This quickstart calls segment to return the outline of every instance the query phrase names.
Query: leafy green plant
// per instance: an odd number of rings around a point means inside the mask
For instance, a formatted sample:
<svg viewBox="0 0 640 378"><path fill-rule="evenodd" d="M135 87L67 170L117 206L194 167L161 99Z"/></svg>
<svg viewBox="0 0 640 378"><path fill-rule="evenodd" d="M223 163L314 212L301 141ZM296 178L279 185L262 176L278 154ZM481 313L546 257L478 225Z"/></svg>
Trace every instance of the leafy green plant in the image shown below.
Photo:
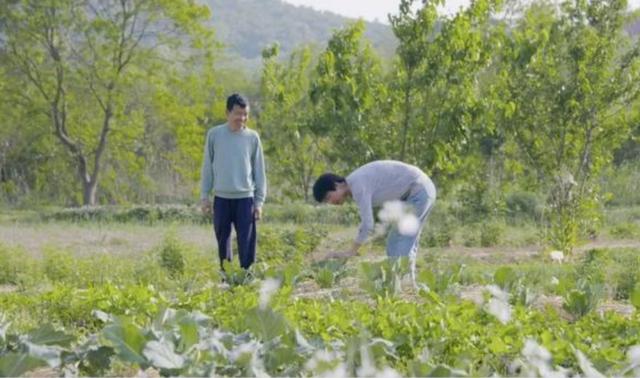
<svg viewBox="0 0 640 378"><path fill-rule="evenodd" d="M610 231L611 235L617 238L626 238L630 239L640 237L640 227L638 224L631 222L627 222L619 224L612 227Z"/></svg>
<svg viewBox="0 0 640 378"><path fill-rule="evenodd" d="M585 279L579 281L576 288L569 291L565 294L563 308L575 317L578 318L585 316L590 312L596 309L598 305L601 301L604 295L604 289L602 284L598 282L591 282Z"/></svg>
<svg viewBox="0 0 640 378"><path fill-rule="evenodd" d="M504 224L497 222L486 222L481 225L480 231L480 245L483 247L489 247L497 245L501 240L505 230Z"/></svg>
<svg viewBox="0 0 640 378"><path fill-rule="evenodd" d="M174 234L170 234L166 236L161 245L158 253L160 261L160 266L167 270L170 276L174 278L182 275L185 265L184 258L182 254L183 246Z"/></svg>
<svg viewBox="0 0 640 378"><path fill-rule="evenodd" d="M400 292L402 275L407 273L407 258L396 261L386 260L381 262L373 263L363 262L361 265L361 271L362 277L361 284L364 290L368 292L371 296L383 298L395 295Z"/></svg>
<svg viewBox="0 0 640 378"><path fill-rule="evenodd" d="M44 253L43 265L46 277L55 282L66 282L74 280L77 276L77 266L74 258L70 252L51 248L48 248Z"/></svg>
<svg viewBox="0 0 640 378"><path fill-rule="evenodd" d="M313 276L315 280L321 288L330 288L346 275L345 262L346 261L342 260L331 259L314 263L312 264Z"/></svg>

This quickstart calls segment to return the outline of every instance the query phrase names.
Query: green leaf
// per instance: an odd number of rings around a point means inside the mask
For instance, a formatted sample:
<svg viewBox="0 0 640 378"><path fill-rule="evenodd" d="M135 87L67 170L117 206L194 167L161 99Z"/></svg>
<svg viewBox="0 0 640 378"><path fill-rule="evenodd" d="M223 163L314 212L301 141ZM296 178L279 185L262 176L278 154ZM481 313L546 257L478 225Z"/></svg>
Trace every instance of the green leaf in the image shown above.
<svg viewBox="0 0 640 378"><path fill-rule="evenodd" d="M640 309L640 284L636 284L630 296L630 301L632 304L636 309Z"/></svg>
<svg viewBox="0 0 640 378"><path fill-rule="evenodd" d="M179 328L180 326L181 342L184 350L188 349L199 341L198 326L196 322L192 319L185 319L180 323Z"/></svg>
<svg viewBox="0 0 640 378"><path fill-rule="evenodd" d="M501 267L497 269L494 275L494 279L495 283L501 287L501 288L506 289L512 285L512 283L516 281L517 275L515 271L510 267Z"/></svg>
<svg viewBox="0 0 640 378"><path fill-rule="evenodd" d="M16 376L20 376L29 371L39 367L46 366L46 362L40 359L31 356L25 353L8 353L0 357L0 376L9 377Z"/></svg>
<svg viewBox="0 0 640 378"><path fill-rule="evenodd" d="M446 365L439 365L431 371L428 375L428 376L433 377L463 377L468 375L463 371L457 369L453 369L450 367Z"/></svg>
<svg viewBox="0 0 640 378"><path fill-rule="evenodd" d="M183 357L175 353L173 345L166 342L162 342L153 340L147 343L143 352L144 356L149 359L154 366L163 369L181 369L185 361Z"/></svg>
<svg viewBox="0 0 640 378"><path fill-rule="evenodd" d="M56 331L50 324L46 324L28 334L29 341L34 344L43 345L56 345L60 346L67 347L74 341L75 341L75 337L67 334L61 331Z"/></svg>
<svg viewBox="0 0 640 378"><path fill-rule="evenodd" d="M87 374L93 376L102 376L106 370L110 367L111 362L111 358L114 354L114 350L110 347L101 346L96 349L90 350L87 352L85 357L83 361L83 367Z"/></svg>
<svg viewBox="0 0 640 378"><path fill-rule="evenodd" d="M102 335L111 345L119 357L124 360L130 362L142 364L146 362L142 352L146 341L146 339L141 330L136 326L127 322L110 325L104 328Z"/></svg>
<svg viewBox="0 0 640 378"><path fill-rule="evenodd" d="M254 308L253 310L248 311L244 320L246 328L251 331L254 335L258 336L261 340L266 341L271 340L286 333L288 329L287 323L283 316L269 309L262 310L258 308Z"/></svg>

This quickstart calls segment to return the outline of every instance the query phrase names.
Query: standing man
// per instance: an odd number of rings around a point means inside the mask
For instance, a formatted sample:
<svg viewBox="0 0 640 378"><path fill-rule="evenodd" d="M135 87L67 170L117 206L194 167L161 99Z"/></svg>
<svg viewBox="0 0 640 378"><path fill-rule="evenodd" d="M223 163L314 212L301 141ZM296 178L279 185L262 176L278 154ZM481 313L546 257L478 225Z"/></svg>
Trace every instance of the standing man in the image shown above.
<svg viewBox="0 0 640 378"><path fill-rule="evenodd" d="M390 230L387 241L386 252L390 260L395 261L402 257L408 257L410 261L411 272L411 279L415 285L415 263L419 242L420 235L429 214L436 200L436 189L430 178L417 167L398 161L384 160L371 162L360 167L345 178L331 173L325 173L318 178L313 187L314 198L319 202L323 202L335 205L341 205L345 200L352 198L358 206L361 220L358 234L350 250L345 253L335 255L334 257L350 257L356 255L359 248L374 231L374 222L373 207L396 201L400 201L410 209L418 220L409 232L403 227L394 227Z"/></svg>
<svg viewBox="0 0 640 378"><path fill-rule="evenodd" d="M247 269L255 262L256 240L256 221L260 219L266 194L266 178L262 146L258 133L248 128L246 124L249 116L249 102L240 94L233 94L227 98L226 107L227 123L210 128L206 136L201 177L201 204L203 212L209 216L213 210L213 223L218 246L220 262L222 269L224 260L231 261L233 256L230 237L232 223L235 228L240 265L243 269ZM213 188L214 194L213 209L209 197Z"/></svg>

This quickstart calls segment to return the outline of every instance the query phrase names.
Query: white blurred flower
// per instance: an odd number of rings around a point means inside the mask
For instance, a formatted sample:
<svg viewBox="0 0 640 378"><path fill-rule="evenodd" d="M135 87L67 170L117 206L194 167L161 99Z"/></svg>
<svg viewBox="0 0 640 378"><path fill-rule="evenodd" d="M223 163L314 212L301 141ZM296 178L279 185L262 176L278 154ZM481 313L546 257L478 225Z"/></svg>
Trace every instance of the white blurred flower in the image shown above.
<svg viewBox="0 0 640 378"><path fill-rule="evenodd" d="M553 250L555 251L551 251L549 255L552 260L552 261L560 263L564 260L564 254L563 252L558 250Z"/></svg>
<svg viewBox="0 0 640 378"><path fill-rule="evenodd" d="M492 297L485 306L485 310L489 313L496 317L499 321L505 324L511 319L511 308L508 302L509 298L509 293L504 291L496 285L488 285L484 288L491 293Z"/></svg>
<svg viewBox="0 0 640 378"><path fill-rule="evenodd" d="M554 276L551 279L551 284L554 285L558 285L560 282L558 278Z"/></svg>
<svg viewBox="0 0 640 378"><path fill-rule="evenodd" d="M230 352L229 356L232 361L236 361L244 356L248 354L253 356L260 347L260 345L256 340L252 340L241 344L237 346Z"/></svg>
<svg viewBox="0 0 640 378"><path fill-rule="evenodd" d="M399 221L405 213L404 206L404 202L396 200L394 201L389 201L384 203L383 208L379 211L378 216L381 221L387 223L393 223Z"/></svg>
<svg viewBox="0 0 640 378"><path fill-rule="evenodd" d="M640 365L640 345L635 345L630 348L627 352L627 357L632 364L635 365Z"/></svg>
<svg viewBox="0 0 640 378"><path fill-rule="evenodd" d="M552 378L566 378L569 371L562 367L555 369L552 367L551 362L552 357L550 352L545 348L532 339L527 339L521 353L524 358L524 376L538 376Z"/></svg>
<svg viewBox="0 0 640 378"><path fill-rule="evenodd" d="M497 318L501 323L505 324L509 322L511 318L511 309L509 304L495 298L489 300L487 307L487 312L491 314Z"/></svg>
<svg viewBox="0 0 640 378"><path fill-rule="evenodd" d="M272 278L266 278L262 283L260 290L259 303L259 307L264 310L268 304L271 297L278 289L280 285L280 281L276 279Z"/></svg>
<svg viewBox="0 0 640 378"><path fill-rule="evenodd" d="M332 370L326 371L316 377L323 378L346 378L348 377L346 365L344 363L340 363Z"/></svg>
<svg viewBox="0 0 640 378"><path fill-rule="evenodd" d="M398 225L397 225L399 233L403 235L414 235L418 232L419 226L419 221L417 217L413 214L409 213L404 215L398 221Z"/></svg>
<svg viewBox="0 0 640 378"><path fill-rule="evenodd" d="M368 346L364 344L360 346L361 358L361 366L356 369L357 376L362 377L367 377L376 375L377 370L373 361L370 355L370 352Z"/></svg>
<svg viewBox="0 0 640 378"><path fill-rule="evenodd" d="M375 378L401 378L402 376L397 371L392 368L387 366L382 369L382 370L377 372L375 376L377 377Z"/></svg>
<svg viewBox="0 0 640 378"><path fill-rule="evenodd" d="M492 296L497 299L504 302L508 302L509 298L509 293L505 291L504 291L499 287L496 285L488 285L484 288L488 291L489 291Z"/></svg>
<svg viewBox="0 0 640 378"><path fill-rule="evenodd" d="M550 361L552 356L548 350L542 346L538 344L535 340L531 339L527 339L521 353L529 362L537 361L548 362Z"/></svg>
<svg viewBox="0 0 640 378"><path fill-rule="evenodd" d="M584 354L579 350L575 348L575 352L580 368L586 377L597 378L604 378L605 376L598 371L598 370L594 368L592 364Z"/></svg>
<svg viewBox="0 0 640 378"><path fill-rule="evenodd" d="M629 361L629 365L624 372L619 375L623 376L626 373L632 370L635 376L640 376L640 345L635 345L630 348L627 352L627 357Z"/></svg>
<svg viewBox="0 0 640 378"><path fill-rule="evenodd" d="M305 363L305 368L310 374L312 376L324 378L347 378L347 372L346 365L340 361L340 357L337 353L324 349L320 350L317 350L309 360Z"/></svg>
<svg viewBox="0 0 640 378"><path fill-rule="evenodd" d="M325 349L319 350L315 352L311 358L305 363L305 368L311 372L313 372L317 368L320 363L329 363L333 361L339 357L336 354Z"/></svg>

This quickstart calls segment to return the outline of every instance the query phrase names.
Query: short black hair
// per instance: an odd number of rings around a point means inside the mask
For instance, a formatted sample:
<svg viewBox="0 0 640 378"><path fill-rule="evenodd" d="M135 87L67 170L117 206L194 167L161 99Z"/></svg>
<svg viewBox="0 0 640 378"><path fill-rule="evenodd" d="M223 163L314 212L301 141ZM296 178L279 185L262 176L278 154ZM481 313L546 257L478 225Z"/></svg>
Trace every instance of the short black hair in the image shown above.
<svg viewBox="0 0 640 378"><path fill-rule="evenodd" d="M313 193L314 197L317 202L323 202L328 192L336 190L336 184L339 183L345 182L345 178L341 176L331 173L325 173L318 177L313 187Z"/></svg>
<svg viewBox="0 0 640 378"><path fill-rule="evenodd" d="M227 111L231 111L236 105L243 109L247 107L249 103L247 99L243 96L237 93L234 93L227 98L226 107Z"/></svg>

